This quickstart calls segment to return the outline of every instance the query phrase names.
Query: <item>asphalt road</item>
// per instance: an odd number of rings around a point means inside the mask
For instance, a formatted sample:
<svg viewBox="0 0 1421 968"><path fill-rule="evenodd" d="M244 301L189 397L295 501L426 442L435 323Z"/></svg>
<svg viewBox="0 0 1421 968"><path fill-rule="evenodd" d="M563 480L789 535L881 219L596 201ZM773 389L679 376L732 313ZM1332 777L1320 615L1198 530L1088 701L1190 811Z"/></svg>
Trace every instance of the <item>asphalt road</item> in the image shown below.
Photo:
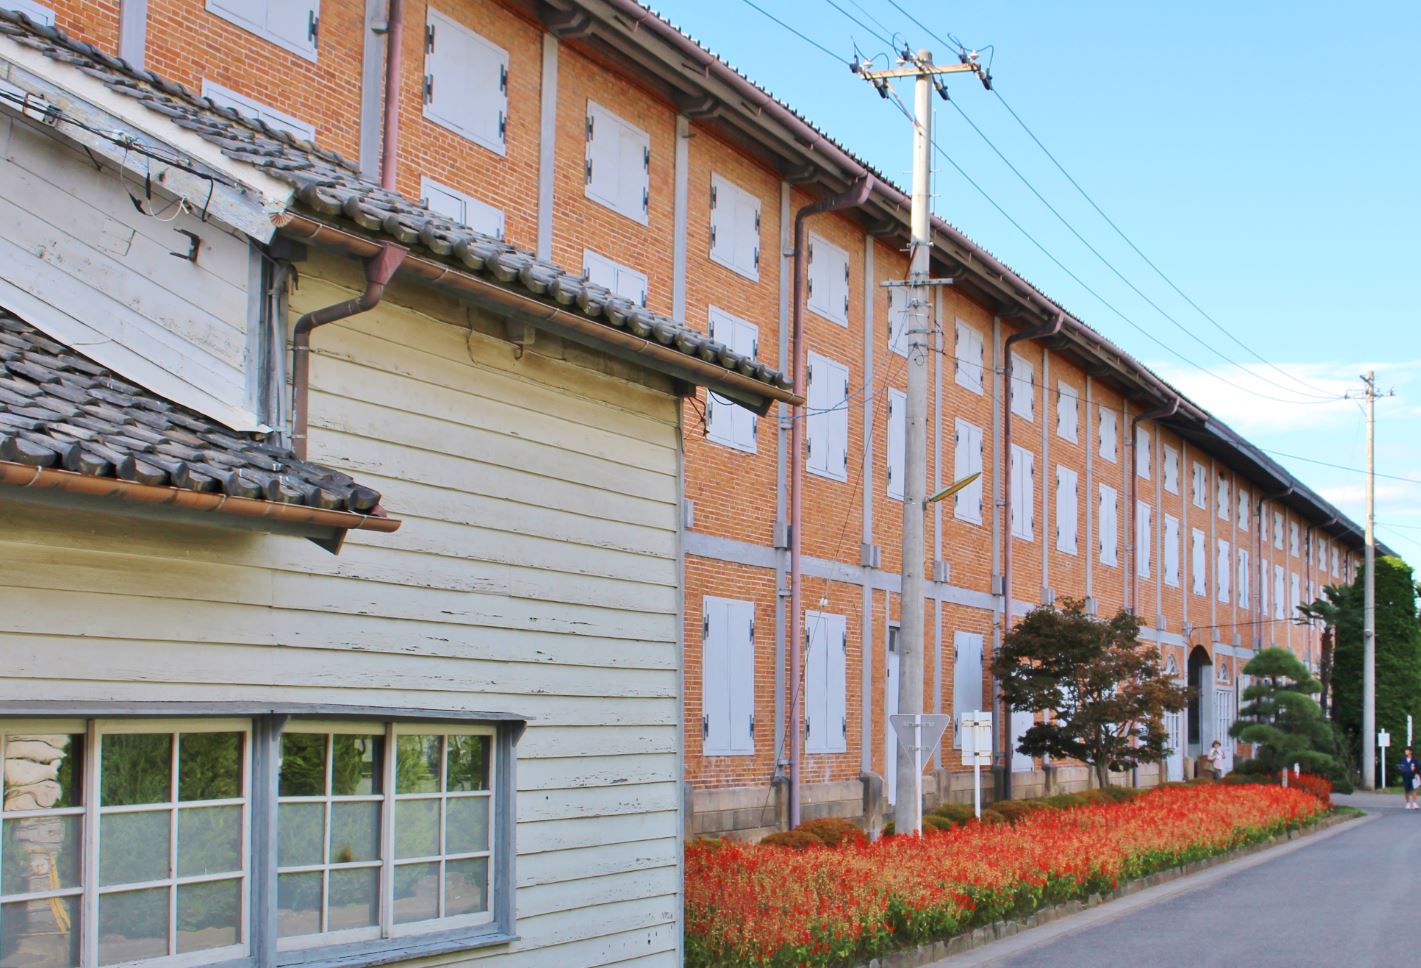
<svg viewBox="0 0 1421 968"><path fill-rule="evenodd" d="M935 968L1194 968L1199 965L1242 968L1303 968L1307 966L1345 966L1349 968L1408 968L1421 965L1421 811L1403 811L1400 796L1362 795L1346 799L1373 816L1338 832L1325 831L1280 848L1154 888L941 962Z"/></svg>

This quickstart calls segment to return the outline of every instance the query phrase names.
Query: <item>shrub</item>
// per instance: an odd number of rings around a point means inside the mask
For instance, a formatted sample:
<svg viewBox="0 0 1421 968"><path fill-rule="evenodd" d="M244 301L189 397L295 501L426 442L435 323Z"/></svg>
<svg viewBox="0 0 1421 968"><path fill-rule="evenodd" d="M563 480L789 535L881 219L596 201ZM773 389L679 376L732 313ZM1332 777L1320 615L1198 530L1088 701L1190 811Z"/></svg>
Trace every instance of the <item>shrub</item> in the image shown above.
<svg viewBox="0 0 1421 968"><path fill-rule="evenodd" d="M802 830L796 829L794 830L777 832L767 836L760 841L760 845L783 847L797 850L801 850L812 847L825 847L824 841L812 833Z"/></svg>
<svg viewBox="0 0 1421 968"><path fill-rule="evenodd" d="M1044 798L1043 802L1049 806L1059 809L1069 809L1087 805L1090 801L1081 794L1058 794L1050 797Z"/></svg>
<svg viewBox="0 0 1421 968"><path fill-rule="evenodd" d="M1029 814L1043 808L1041 801L1037 800L1007 800L993 803L991 811L1000 815L1008 822L1014 823ZM1043 809L1050 809L1048 806Z"/></svg>
<svg viewBox="0 0 1421 968"><path fill-rule="evenodd" d="M940 804L931 811L932 815L954 823L962 823L975 817L975 810L972 804L945 802Z"/></svg>
<svg viewBox="0 0 1421 968"><path fill-rule="evenodd" d="M1008 823L1007 817L997 810L995 806L992 808L987 808L982 810L979 820L981 824L1003 824Z"/></svg>
<svg viewBox="0 0 1421 968"><path fill-rule="evenodd" d="M795 830L811 834L830 847L837 847L846 842L857 844L867 843L867 839L862 830L852 822L841 818L820 818L802 822Z"/></svg>
<svg viewBox="0 0 1421 968"><path fill-rule="evenodd" d="M1290 775L1289 784L1318 798L1329 810L1333 806L1331 795L1333 791L1333 784L1324 777L1307 773Z"/></svg>
<svg viewBox="0 0 1421 968"><path fill-rule="evenodd" d="M923 828L925 833L930 831L935 832L943 832L951 830L958 826L960 822L932 814L926 814L923 819Z"/></svg>

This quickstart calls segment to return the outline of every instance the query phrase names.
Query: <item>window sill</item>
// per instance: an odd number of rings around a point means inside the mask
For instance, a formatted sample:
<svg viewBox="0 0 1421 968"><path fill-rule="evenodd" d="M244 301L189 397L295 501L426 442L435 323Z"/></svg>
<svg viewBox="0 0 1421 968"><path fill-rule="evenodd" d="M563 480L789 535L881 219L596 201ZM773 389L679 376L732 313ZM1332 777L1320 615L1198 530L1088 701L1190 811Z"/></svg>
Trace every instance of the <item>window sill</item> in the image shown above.
<svg viewBox="0 0 1421 968"><path fill-rule="evenodd" d="M365 968L416 959L510 944L519 937L496 929L478 934L467 932L445 932L423 938L409 937L362 942L334 947L298 950L278 953L277 966L296 968Z"/></svg>

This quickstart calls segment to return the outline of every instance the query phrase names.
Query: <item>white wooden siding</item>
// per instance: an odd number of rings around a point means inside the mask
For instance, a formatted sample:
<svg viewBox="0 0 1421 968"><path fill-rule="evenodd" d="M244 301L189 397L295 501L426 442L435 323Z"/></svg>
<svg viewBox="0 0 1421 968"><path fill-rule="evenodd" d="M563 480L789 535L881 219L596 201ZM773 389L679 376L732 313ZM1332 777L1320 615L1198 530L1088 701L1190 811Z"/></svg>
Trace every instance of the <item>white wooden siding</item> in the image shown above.
<svg viewBox="0 0 1421 968"><path fill-rule="evenodd" d="M194 215L182 214L169 222L142 215L115 186L115 171L98 172L85 156L19 124L0 117L0 221L7 227L0 241L0 304L60 341L81 347L88 356L135 382L237 429L255 429L246 376L249 250L247 244ZM189 241L178 229L194 232L203 240L197 263L173 257L171 251L187 252ZM161 210L170 203L157 195L151 205ZM130 185L130 190L141 195L142 185Z"/></svg>
<svg viewBox="0 0 1421 968"><path fill-rule="evenodd" d="M508 711L526 716L530 725L518 749L516 943L465 956L502 958L501 965L677 963L679 870L679 596L676 555L679 435L676 399L648 387L531 353L515 365L507 344L387 303L377 311L320 331L313 360L311 455L383 490L387 509L406 523L395 535L352 534L338 557L303 540L42 508L0 500L0 607L4 608L2 699L313 702ZM308 268L291 307L293 314L351 296Z"/></svg>

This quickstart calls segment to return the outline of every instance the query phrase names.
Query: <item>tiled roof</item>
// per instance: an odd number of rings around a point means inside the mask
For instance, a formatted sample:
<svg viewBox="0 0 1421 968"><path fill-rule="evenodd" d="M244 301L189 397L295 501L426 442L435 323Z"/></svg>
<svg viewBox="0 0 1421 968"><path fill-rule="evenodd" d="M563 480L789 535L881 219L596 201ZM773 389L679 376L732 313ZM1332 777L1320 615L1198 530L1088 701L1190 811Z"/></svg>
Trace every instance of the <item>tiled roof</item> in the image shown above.
<svg viewBox="0 0 1421 968"><path fill-rule="evenodd" d="M576 305L581 313L608 326L644 334L671 348L783 390L792 385L785 374L713 340L680 322L655 313L517 247L437 215L425 207L362 178L351 163L340 156L214 102L51 27L34 23L23 15L0 9L0 33L62 62L73 64L111 89L131 97L220 148L229 157L259 169L295 188L297 205L325 218L348 220L368 232L386 237L408 247L418 247L507 286L566 306Z"/></svg>
<svg viewBox="0 0 1421 968"><path fill-rule="evenodd" d="M330 510L369 514L377 511L381 494L340 472L296 458L290 451L255 434L237 433L123 379L74 350L45 336L26 322L0 309L0 460L42 468L62 469L85 475Z"/></svg>

